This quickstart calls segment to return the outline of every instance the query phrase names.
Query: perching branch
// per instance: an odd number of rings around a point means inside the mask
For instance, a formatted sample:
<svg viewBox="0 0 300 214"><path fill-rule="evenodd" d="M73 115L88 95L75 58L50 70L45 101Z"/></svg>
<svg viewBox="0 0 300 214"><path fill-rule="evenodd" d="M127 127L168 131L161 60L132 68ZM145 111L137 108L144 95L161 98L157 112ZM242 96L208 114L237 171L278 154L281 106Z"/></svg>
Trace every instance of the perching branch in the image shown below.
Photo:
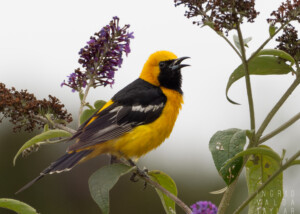
<svg viewBox="0 0 300 214"><path fill-rule="evenodd" d="M159 190L169 197L171 199L187 214L192 214L192 212L190 208L182 201L177 197L163 187L159 184L156 182L152 180L149 177L141 176L140 177L155 188Z"/></svg>
<svg viewBox="0 0 300 214"><path fill-rule="evenodd" d="M191 210L186 204L173 194L163 187L158 183L150 179L150 178L146 173L146 172L138 168L138 167L130 158L128 161L130 165L136 167L136 171L138 176L151 185L162 192L171 199L180 207L181 207L183 211L187 214L192 214L192 212ZM127 161L126 163L124 160L119 160L123 163L127 165Z"/></svg>

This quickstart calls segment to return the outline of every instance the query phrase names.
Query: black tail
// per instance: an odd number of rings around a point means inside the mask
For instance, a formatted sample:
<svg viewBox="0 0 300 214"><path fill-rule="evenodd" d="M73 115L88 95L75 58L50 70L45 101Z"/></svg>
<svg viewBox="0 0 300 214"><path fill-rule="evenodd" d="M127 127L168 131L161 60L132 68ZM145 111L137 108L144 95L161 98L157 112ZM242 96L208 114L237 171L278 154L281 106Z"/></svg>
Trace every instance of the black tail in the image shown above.
<svg viewBox="0 0 300 214"><path fill-rule="evenodd" d="M21 192L29 187L37 181L44 177L45 175L49 174L58 173L71 170L79 161L93 151L91 150L82 150L84 151L69 153L67 153L54 162L48 167L40 173L40 175L21 188L21 189L16 192L15 194L17 194Z"/></svg>

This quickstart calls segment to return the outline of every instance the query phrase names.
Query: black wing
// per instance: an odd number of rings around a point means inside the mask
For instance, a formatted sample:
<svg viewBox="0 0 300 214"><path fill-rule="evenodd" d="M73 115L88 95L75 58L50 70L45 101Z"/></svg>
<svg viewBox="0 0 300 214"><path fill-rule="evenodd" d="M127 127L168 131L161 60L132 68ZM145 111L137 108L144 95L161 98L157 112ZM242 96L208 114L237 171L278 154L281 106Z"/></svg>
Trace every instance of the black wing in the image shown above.
<svg viewBox="0 0 300 214"><path fill-rule="evenodd" d="M76 143L70 146L68 150L69 151L80 149L110 140L117 138L139 125L151 123L157 119L161 114L167 100L167 99L159 87L154 86L141 79L137 79L129 85L124 88L120 91L112 98L113 104L112 104L102 111L96 113L82 125L71 139L77 139ZM93 122L89 122L94 118Z"/></svg>

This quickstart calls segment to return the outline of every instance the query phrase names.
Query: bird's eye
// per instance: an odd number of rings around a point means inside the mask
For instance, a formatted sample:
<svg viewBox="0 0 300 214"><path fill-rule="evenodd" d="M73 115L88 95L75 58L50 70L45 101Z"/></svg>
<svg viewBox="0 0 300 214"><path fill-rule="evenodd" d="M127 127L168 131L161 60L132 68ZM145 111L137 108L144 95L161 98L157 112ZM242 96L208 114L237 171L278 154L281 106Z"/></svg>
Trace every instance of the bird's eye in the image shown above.
<svg viewBox="0 0 300 214"><path fill-rule="evenodd" d="M166 63L164 62L160 62L159 65L160 68L164 68L166 65Z"/></svg>

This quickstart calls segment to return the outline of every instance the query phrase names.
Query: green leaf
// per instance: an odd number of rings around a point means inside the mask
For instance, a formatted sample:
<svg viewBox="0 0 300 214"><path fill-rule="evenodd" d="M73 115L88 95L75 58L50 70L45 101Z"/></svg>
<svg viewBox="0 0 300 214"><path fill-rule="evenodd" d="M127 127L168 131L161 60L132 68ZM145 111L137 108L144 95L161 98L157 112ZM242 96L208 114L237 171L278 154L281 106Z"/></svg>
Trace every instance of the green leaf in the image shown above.
<svg viewBox="0 0 300 214"><path fill-rule="evenodd" d="M252 155L249 159L246 164L246 177L248 189L248 194L250 195L254 193L263 183L279 169L281 165L281 161L276 160L269 156L264 155L260 154L255 154L257 155ZM283 196L283 174L281 173L264 188L250 203L249 206L248 214L255 214L259 213L270 214L277 213L281 203ZM272 151L270 147L265 146L263 147Z"/></svg>
<svg viewBox="0 0 300 214"><path fill-rule="evenodd" d="M106 102L102 100L98 100L94 102L94 105L95 109L99 110L100 109L106 104Z"/></svg>
<svg viewBox="0 0 300 214"><path fill-rule="evenodd" d="M15 156L13 160L13 164L15 165L16 160L19 155L26 149L32 146L37 143L42 142L49 139L61 137L68 137L72 136L72 134L66 131L57 129L53 129L55 130L49 130L42 133L38 135L37 135L26 142L25 143L19 150Z"/></svg>
<svg viewBox="0 0 300 214"><path fill-rule="evenodd" d="M170 176L163 172L158 170L152 170L154 171L150 171L148 174L152 180L157 182L158 183L163 187L174 195L177 196L177 189L176 184ZM169 214L174 214L176 213L175 206L175 202L167 196L162 192L160 190L156 189L157 192L160 198L166 213Z"/></svg>
<svg viewBox="0 0 300 214"><path fill-rule="evenodd" d="M237 47L240 52L241 52L241 47L238 36L237 35L233 35L233 40L236 47Z"/></svg>
<svg viewBox="0 0 300 214"><path fill-rule="evenodd" d="M226 167L222 168L224 164L238 153L242 151L246 142L246 131L238 129L227 129L229 130L219 131L212 136L209 143L209 148L212 154L213 159L216 167L219 173L227 185L231 184L235 179L239 172L242 166L243 162L243 156L236 159L230 164Z"/></svg>
<svg viewBox="0 0 300 214"><path fill-rule="evenodd" d="M284 59L291 62L291 64L292 66L295 62L294 58L291 55L284 51L276 49L265 49L261 50L258 54L258 56L263 55L267 55L276 56L280 58Z"/></svg>
<svg viewBox="0 0 300 214"><path fill-rule="evenodd" d="M44 132L49 131L49 124L45 124L44 127Z"/></svg>
<svg viewBox="0 0 300 214"><path fill-rule="evenodd" d="M1 198L0 201L0 208L4 208L9 209L16 212L16 213L21 214L37 214L37 211L33 208L27 204L23 202L13 199Z"/></svg>
<svg viewBox="0 0 300 214"><path fill-rule="evenodd" d="M252 40L252 37L247 37L249 38L245 38L243 42L244 42L244 46L247 47L248 47L248 43Z"/></svg>
<svg viewBox="0 0 300 214"><path fill-rule="evenodd" d="M249 74L252 75L275 75L286 74L292 71L293 71L292 67L288 65L284 62L279 60L278 57L272 56L257 56L259 57L255 57L248 63L249 69ZM236 68L229 78L226 89L226 96L229 102L233 103L234 104L238 104L230 99L228 96L228 92L232 84L241 78L245 76L244 65L242 64L237 68Z"/></svg>
<svg viewBox="0 0 300 214"><path fill-rule="evenodd" d="M82 113L80 117L80 124L82 124L92 116L97 110L98 109L85 109Z"/></svg>
<svg viewBox="0 0 300 214"><path fill-rule="evenodd" d="M273 37L274 36L277 29L275 26L276 25L271 24L269 27L269 33L270 37Z"/></svg>
<svg viewBox="0 0 300 214"><path fill-rule="evenodd" d="M243 157L247 155L262 155L270 157L279 162L283 159L277 154L277 153L272 150L271 150L268 148L262 147L264 146L258 146L260 147L250 148L244 151L238 153L232 158L226 161L220 170L221 171L227 166L235 160L240 157Z"/></svg>
<svg viewBox="0 0 300 214"><path fill-rule="evenodd" d="M102 211L103 214L108 214L109 212L109 192L112 188L117 182L121 176L128 173L132 171L135 167L128 166L123 164L111 164L113 165L108 165L101 168L92 174L88 182L91 195L94 200L98 205Z"/></svg>

